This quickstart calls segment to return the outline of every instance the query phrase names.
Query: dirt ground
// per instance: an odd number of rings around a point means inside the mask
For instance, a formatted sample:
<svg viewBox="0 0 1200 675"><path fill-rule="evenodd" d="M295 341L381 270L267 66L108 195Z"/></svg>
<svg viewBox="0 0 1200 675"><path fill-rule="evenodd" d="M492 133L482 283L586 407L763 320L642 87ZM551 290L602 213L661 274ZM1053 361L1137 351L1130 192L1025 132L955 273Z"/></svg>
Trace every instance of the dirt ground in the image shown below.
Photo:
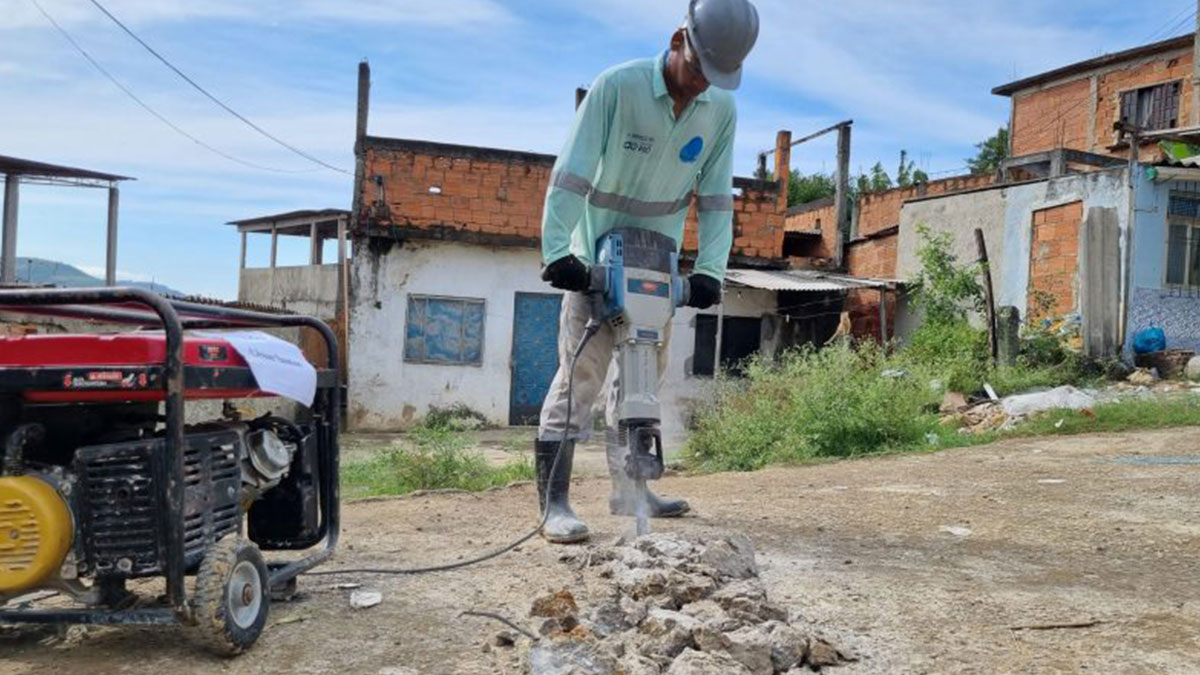
<svg viewBox="0 0 1200 675"><path fill-rule="evenodd" d="M1180 673L1200 670L1200 580L1195 569L1200 546L1200 429L1158 432L1008 441L985 447L738 474L665 478L659 488L691 499L694 516L654 526L679 531L740 531L753 539L770 597L852 649L861 659L832 673ZM594 583L559 560L560 550L536 539L505 557L462 571L417 577L305 577L300 600L272 607L271 626L252 652L235 660L217 660L197 651L181 629L91 630L64 640L47 633L0 638L0 673L489 673L517 671L515 649L483 649L502 627L488 620L458 616L465 609L496 611L526 626L532 596L566 585L582 590ZM501 543L529 527L534 516L534 487L526 485L477 495L451 494L346 504L343 549L331 568L370 565L410 566L444 561ZM607 481L588 477L574 487L575 504L601 544L618 536L630 524L606 513ZM337 582L358 582L385 595L381 606L353 611Z"/></svg>

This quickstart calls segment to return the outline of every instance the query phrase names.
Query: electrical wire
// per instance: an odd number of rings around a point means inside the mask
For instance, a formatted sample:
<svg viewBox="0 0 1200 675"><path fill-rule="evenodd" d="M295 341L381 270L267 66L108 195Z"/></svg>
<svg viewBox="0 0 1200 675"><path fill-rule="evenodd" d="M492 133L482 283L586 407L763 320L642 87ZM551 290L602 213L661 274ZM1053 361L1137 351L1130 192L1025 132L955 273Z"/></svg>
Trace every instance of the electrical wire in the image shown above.
<svg viewBox="0 0 1200 675"><path fill-rule="evenodd" d="M351 171L330 164L290 144L267 131L212 94L196 82L168 60L130 29L97 0L89 1L140 45L177 75L211 101L242 122L260 134L301 157L325 168L348 175L354 175Z"/></svg>
<svg viewBox="0 0 1200 675"><path fill-rule="evenodd" d="M230 154L202 140L183 129L145 102L107 70L87 51L47 12L37 0L29 0L35 7L60 34L71 45L100 73L138 105L171 129L201 147L225 159L250 168L281 173L308 173L316 169L288 170L259 164Z"/></svg>
<svg viewBox="0 0 1200 675"><path fill-rule="evenodd" d="M558 468L564 450L569 441L570 426L573 409L573 387L576 363L585 346L598 331L601 324L592 318L586 325L582 336L572 356L568 372L567 397L567 407L563 435L553 461L546 477L546 492L541 517L536 527L517 539L502 547L467 560L445 564L414 568L360 568L310 571L303 574L310 576L325 576L350 574L414 575L455 570L490 560L511 551L540 533L548 520L550 511L549 485Z"/></svg>
<svg viewBox="0 0 1200 675"><path fill-rule="evenodd" d="M1189 8L1192 12L1192 17L1195 17L1195 7L1191 0L1187 0L1187 3L1183 9L1158 29L1152 33L1147 37L1143 39L1142 43L1149 43L1154 41L1159 37L1165 34L1169 34L1170 30L1168 27L1176 25L1180 18L1189 12Z"/></svg>
<svg viewBox="0 0 1200 675"><path fill-rule="evenodd" d="M1037 133L1052 129L1054 125L1059 124L1066 116L1086 103L1090 103L1090 99L1086 98L1081 98L1072 105L1060 110L1057 116L1036 130ZM1169 35L1177 30L1187 23L1195 19L1197 11L1194 9L1181 21L1176 21L1173 19L1167 23L1172 27L1167 29L1165 35ZM1161 28L1145 41L1153 40L1153 36L1163 32ZM1062 140L1060 137L1059 141L1061 144ZM1176 20L1179 16L1180 15L1176 15ZM1183 12L1187 12L1186 8Z"/></svg>

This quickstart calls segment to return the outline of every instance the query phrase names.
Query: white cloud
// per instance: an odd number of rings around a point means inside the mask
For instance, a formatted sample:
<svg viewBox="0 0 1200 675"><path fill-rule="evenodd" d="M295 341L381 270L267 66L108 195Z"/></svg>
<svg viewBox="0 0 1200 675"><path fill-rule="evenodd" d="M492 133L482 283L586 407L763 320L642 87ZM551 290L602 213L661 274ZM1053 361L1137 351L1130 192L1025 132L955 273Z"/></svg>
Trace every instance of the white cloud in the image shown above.
<svg viewBox="0 0 1200 675"><path fill-rule="evenodd" d="M104 5L125 24L137 26L160 23L181 23L201 19L235 20L274 24L296 21L326 20L350 23L404 24L459 28L505 23L513 20L514 14L496 0L375 0L369 3L333 0L105 0ZM103 23L110 20L87 0L37 0L64 27ZM0 17L0 30L42 28L47 25L43 15L27 0L8 0L10 6Z"/></svg>

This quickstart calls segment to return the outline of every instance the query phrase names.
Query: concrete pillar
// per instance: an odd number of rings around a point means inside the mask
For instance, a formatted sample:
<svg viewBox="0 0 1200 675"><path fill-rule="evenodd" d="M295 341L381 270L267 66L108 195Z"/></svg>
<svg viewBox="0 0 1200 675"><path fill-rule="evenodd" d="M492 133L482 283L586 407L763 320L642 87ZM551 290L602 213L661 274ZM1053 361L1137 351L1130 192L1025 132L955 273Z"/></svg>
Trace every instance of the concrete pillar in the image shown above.
<svg viewBox="0 0 1200 675"><path fill-rule="evenodd" d="M322 240L320 235L318 223L315 221L310 224L310 265L316 266L321 264L322 260Z"/></svg>
<svg viewBox="0 0 1200 675"><path fill-rule="evenodd" d="M776 207L776 212L786 212L788 205L788 189L790 176L791 131L782 130L777 133L775 156L775 176L779 186Z"/></svg>
<svg viewBox="0 0 1200 675"><path fill-rule="evenodd" d="M277 227L273 222L271 229L270 265L269 265L272 270L276 267L277 259L278 237L278 231Z"/></svg>
<svg viewBox="0 0 1200 675"><path fill-rule="evenodd" d="M247 241L248 233L244 231L241 234L241 240L240 263L239 269L246 269L247 251Z"/></svg>
<svg viewBox="0 0 1200 675"><path fill-rule="evenodd" d="M1019 310L1012 306L1002 306L997 311L997 341L998 361L1001 366L1011 366L1016 364L1020 349L1019 333L1020 329L1020 317Z"/></svg>
<svg viewBox="0 0 1200 675"><path fill-rule="evenodd" d="M17 270L16 255L19 191L19 175L7 174L5 180L2 231L2 243L0 243L0 283L11 284L15 283Z"/></svg>
<svg viewBox="0 0 1200 675"><path fill-rule="evenodd" d="M116 278L117 264L118 213L119 209L119 189L114 185L109 188L106 248L106 267L105 282L107 286L115 286L117 282Z"/></svg>

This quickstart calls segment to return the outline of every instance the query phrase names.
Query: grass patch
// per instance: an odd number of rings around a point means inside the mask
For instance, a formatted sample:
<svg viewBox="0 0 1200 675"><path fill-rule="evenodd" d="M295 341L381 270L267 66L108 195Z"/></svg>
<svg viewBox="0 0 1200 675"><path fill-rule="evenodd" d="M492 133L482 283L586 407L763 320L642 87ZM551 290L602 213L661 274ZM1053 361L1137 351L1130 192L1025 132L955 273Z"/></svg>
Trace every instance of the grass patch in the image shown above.
<svg viewBox="0 0 1200 675"><path fill-rule="evenodd" d="M348 498L401 495L420 490L455 489L478 491L534 478L534 468L528 460L516 460L499 467L490 465L481 453L470 451L472 440L470 435L445 426L422 425L414 428L403 441L384 450L367 460L347 464L341 468L342 492Z"/></svg>

